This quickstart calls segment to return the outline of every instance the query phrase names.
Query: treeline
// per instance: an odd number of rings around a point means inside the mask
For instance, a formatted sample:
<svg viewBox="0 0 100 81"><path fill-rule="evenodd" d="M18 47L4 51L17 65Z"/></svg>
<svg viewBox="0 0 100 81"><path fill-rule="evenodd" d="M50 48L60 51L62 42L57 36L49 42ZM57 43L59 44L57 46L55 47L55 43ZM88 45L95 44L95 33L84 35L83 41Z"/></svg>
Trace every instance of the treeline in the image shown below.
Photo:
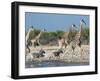
<svg viewBox="0 0 100 81"><path fill-rule="evenodd" d="M54 32L47 32L47 31L42 33L41 38L40 36L40 41L43 45L47 44L51 44L50 43L54 45L55 44L57 44L57 41L58 37L62 37L63 36L65 32L60 30L58 30ZM82 28L81 36L80 40L82 45L83 44L89 44L89 28L87 27L88 28L84 28L86 27ZM31 40L35 38L40 32L41 31L37 29L33 29L35 30L31 32L29 36L29 40ZM73 29L71 33L70 31L68 38L70 42L71 41L75 39L74 38L77 32L77 30ZM26 33L27 35L27 32Z"/></svg>

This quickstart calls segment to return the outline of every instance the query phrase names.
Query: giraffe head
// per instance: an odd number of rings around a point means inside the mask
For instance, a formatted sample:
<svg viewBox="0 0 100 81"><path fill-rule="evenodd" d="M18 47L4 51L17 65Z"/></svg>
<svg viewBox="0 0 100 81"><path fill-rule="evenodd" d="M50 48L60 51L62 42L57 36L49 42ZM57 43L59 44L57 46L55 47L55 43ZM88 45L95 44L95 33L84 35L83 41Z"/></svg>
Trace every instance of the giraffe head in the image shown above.
<svg viewBox="0 0 100 81"><path fill-rule="evenodd" d="M34 27L33 26L29 27L33 29Z"/></svg>
<svg viewBox="0 0 100 81"><path fill-rule="evenodd" d="M29 29L29 31L33 31L34 29L34 27L32 25Z"/></svg>
<svg viewBox="0 0 100 81"><path fill-rule="evenodd" d="M86 26L86 23L83 18L80 22L80 25L85 24Z"/></svg>
<svg viewBox="0 0 100 81"><path fill-rule="evenodd" d="M47 31L44 27L42 30L42 32L46 32Z"/></svg>
<svg viewBox="0 0 100 81"><path fill-rule="evenodd" d="M72 30L78 31L77 30L77 26L74 24L72 24Z"/></svg>

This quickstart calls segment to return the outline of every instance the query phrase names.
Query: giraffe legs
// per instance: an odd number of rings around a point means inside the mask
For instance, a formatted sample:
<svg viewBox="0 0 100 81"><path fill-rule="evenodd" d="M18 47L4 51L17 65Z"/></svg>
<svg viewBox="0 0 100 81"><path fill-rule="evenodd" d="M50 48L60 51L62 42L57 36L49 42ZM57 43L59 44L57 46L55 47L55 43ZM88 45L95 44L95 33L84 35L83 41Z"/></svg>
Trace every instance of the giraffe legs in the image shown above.
<svg viewBox="0 0 100 81"><path fill-rule="evenodd" d="M27 47L29 54L30 52L30 50L29 45L26 45L26 49Z"/></svg>
<svg viewBox="0 0 100 81"><path fill-rule="evenodd" d="M37 42L39 45L40 47L41 45L41 44L39 40L37 40Z"/></svg>
<svg viewBox="0 0 100 81"><path fill-rule="evenodd" d="M41 44L39 40L32 40L32 45L33 47L40 46L41 46Z"/></svg>

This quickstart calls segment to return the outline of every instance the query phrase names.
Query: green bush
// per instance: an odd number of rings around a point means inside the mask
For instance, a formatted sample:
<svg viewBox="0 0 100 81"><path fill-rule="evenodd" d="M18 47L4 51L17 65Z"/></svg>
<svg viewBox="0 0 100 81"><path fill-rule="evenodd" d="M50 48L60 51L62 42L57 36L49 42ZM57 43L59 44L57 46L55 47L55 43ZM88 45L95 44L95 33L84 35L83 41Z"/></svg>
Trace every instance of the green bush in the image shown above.
<svg viewBox="0 0 100 81"><path fill-rule="evenodd" d="M47 43L54 41L57 41L58 37L62 37L63 36L65 32L60 30L58 30L54 32L43 32L43 33L40 38L41 41L45 44L45 41ZM89 28L87 27L88 28L83 27L82 29L81 36L80 41L81 39L81 44L89 44ZM68 40L69 43L74 40L75 36L77 32L77 30L73 29L69 34L68 38L69 42ZM31 32L29 36L29 42L32 38L33 40L40 32L41 31L37 29L33 29L35 30ZM28 32L24 33L27 34L27 33ZM43 41L44 41L44 42L43 42Z"/></svg>

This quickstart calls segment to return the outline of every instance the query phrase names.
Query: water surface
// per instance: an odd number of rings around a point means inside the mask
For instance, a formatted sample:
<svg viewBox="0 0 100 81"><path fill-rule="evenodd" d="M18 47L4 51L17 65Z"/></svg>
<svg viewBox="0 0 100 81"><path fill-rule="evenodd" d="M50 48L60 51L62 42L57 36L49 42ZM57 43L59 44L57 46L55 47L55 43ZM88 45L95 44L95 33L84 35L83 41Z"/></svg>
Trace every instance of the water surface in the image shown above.
<svg viewBox="0 0 100 81"><path fill-rule="evenodd" d="M78 66L89 65L89 63L71 63L55 60L57 61L44 61L40 62L38 61L26 62L25 64L25 68L33 68L46 67L54 67L67 66Z"/></svg>

